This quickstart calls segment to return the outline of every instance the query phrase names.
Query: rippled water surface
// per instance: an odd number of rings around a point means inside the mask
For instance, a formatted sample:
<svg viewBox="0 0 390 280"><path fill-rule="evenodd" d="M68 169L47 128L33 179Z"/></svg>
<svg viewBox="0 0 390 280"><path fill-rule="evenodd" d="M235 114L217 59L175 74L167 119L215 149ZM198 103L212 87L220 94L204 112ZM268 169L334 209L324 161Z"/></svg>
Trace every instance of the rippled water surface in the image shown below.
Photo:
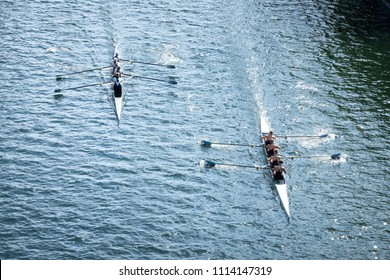
<svg viewBox="0 0 390 280"><path fill-rule="evenodd" d="M0 73L0 203L0 259L390 259L389 198L389 179L390 11L382 1L344 1L198 0L121 1L117 2L92 0L72 1L0 1L0 61L3 69ZM245 165L264 164L264 153L258 148L232 146L203 148L197 143L202 139L214 142L258 143L261 116L278 135L312 135L331 134L326 138L278 138L283 155L303 156L324 155L329 157L285 159L291 216L288 220L272 187L268 172L247 168L228 168L206 169L196 164L202 159ZM174 64L176 69L140 64L125 64L125 72L162 81L137 78L125 80L126 106L119 126L115 115L110 86L96 86L54 93L54 89L62 89L110 81L110 70L86 72L57 81L56 75L109 65L115 50L124 58L166 65ZM330 154L342 153L341 160L331 160ZM177 86L166 82L172 78L178 81Z"/></svg>

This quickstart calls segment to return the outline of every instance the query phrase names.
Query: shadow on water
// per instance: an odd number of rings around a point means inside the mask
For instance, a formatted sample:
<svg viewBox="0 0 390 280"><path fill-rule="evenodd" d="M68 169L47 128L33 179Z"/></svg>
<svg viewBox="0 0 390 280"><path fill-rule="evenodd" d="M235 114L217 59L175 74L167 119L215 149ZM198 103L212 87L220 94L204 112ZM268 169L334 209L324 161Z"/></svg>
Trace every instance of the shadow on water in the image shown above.
<svg viewBox="0 0 390 280"><path fill-rule="evenodd" d="M365 107L371 110L378 112L381 117L388 118L385 112L390 106L388 99L390 95L390 71L388 67L388 62L390 58L390 51L388 47L390 43L390 9L387 2L382 0L367 1L369 0L351 1L338 1L333 10L334 16L330 19L332 28L332 38L323 51L324 51L328 59L333 62L332 66L342 80L337 87L341 90L348 92L354 93L356 98L354 101L360 103ZM344 101L350 101L351 95L340 97L349 99ZM336 41L339 48L333 46Z"/></svg>
<svg viewBox="0 0 390 280"><path fill-rule="evenodd" d="M344 23L340 22L341 24L337 26L340 33L349 32L354 32L359 35L363 36L372 37L372 35L389 36L390 34L390 8L387 6L388 0L358 0L356 1L350 0L348 1L339 1L335 8L335 13L342 17ZM346 31L344 24L349 24L348 25L349 29Z"/></svg>

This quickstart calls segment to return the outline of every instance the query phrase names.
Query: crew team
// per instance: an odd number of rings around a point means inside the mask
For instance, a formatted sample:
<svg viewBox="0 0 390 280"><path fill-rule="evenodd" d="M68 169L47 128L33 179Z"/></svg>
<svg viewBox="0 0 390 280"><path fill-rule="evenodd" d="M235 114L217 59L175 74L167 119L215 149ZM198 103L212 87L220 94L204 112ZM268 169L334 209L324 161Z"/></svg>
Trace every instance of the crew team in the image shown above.
<svg viewBox="0 0 390 280"><path fill-rule="evenodd" d="M286 171L282 164L283 164L282 158L279 154L279 150L280 148L279 146L275 144L276 137L274 136L273 131L268 131L270 132L266 135L260 138L264 141L265 147L267 154L268 162L271 168L274 180L284 180L284 178L283 174L286 174Z"/></svg>
<svg viewBox="0 0 390 280"><path fill-rule="evenodd" d="M122 75L123 73L119 62L120 62L119 54L117 53L115 53L115 54L112 61L112 68L113 66L112 72L112 76L114 80L118 80Z"/></svg>

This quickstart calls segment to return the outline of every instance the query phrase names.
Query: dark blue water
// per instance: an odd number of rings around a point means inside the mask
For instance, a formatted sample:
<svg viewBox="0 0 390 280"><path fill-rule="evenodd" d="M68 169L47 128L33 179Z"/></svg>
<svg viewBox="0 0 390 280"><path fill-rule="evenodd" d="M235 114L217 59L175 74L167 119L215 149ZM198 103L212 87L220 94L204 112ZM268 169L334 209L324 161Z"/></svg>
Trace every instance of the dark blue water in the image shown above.
<svg viewBox="0 0 390 280"><path fill-rule="evenodd" d="M0 72L0 203L0 259L389 259L389 170L390 12L383 1L210 1L122 1L114 4L93 0L59 1L0 1L0 61L3 68ZM324 139L302 138L278 139L284 155L330 155L341 152L342 159L318 158L285 160L292 219L288 221L275 193L267 172L243 168L206 169L196 164L202 159L246 165L264 164L262 149L239 147L200 148L198 142L203 139L215 142L258 143L261 116L278 135L336 135ZM54 90L110 81L109 71L88 72L57 81L56 75L109 65L115 50L124 58L153 63L177 65L175 69L139 64L125 64L125 72L168 81L170 76L178 80L178 85L137 78L125 80L126 106L119 126L115 115L110 86L98 86L55 94Z"/></svg>

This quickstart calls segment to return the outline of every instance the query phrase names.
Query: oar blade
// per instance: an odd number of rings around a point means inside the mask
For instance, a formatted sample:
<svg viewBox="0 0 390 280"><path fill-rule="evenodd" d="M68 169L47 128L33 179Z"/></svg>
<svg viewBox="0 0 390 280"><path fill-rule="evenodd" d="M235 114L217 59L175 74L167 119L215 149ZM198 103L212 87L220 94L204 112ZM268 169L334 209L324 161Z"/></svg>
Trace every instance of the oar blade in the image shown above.
<svg viewBox="0 0 390 280"><path fill-rule="evenodd" d="M212 144L213 143L205 140L201 140L200 142L200 146L205 147L211 147Z"/></svg>
<svg viewBox="0 0 390 280"><path fill-rule="evenodd" d="M54 92L57 93L62 92L62 89L55 89Z"/></svg>
<svg viewBox="0 0 390 280"><path fill-rule="evenodd" d="M332 155L331 154L331 159L336 160L342 159L341 158L341 153L337 153Z"/></svg>
<svg viewBox="0 0 390 280"><path fill-rule="evenodd" d="M212 168L216 166L216 163L212 161L206 160L201 160L199 163L199 165L205 168Z"/></svg>
<svg viewBox="0 0 390 280"><path fill-rule="evenodd" d="M177 82L175 78L171 76L169 76L168 79L168 83L173 84L177 84Z"/></svg>
<svg viewBox="0 0 390 280"><path fill-rule="evenodd" d="M167 65L167 68L173 69L176 68L175 65Z"/></svg>
<svg viewBox="0 0 390 280"><path fill-rule="evenodd" d="M54 96L53 96L55 100L59 100L65 97L64 96L63 94L54 94Z"/></svg>

